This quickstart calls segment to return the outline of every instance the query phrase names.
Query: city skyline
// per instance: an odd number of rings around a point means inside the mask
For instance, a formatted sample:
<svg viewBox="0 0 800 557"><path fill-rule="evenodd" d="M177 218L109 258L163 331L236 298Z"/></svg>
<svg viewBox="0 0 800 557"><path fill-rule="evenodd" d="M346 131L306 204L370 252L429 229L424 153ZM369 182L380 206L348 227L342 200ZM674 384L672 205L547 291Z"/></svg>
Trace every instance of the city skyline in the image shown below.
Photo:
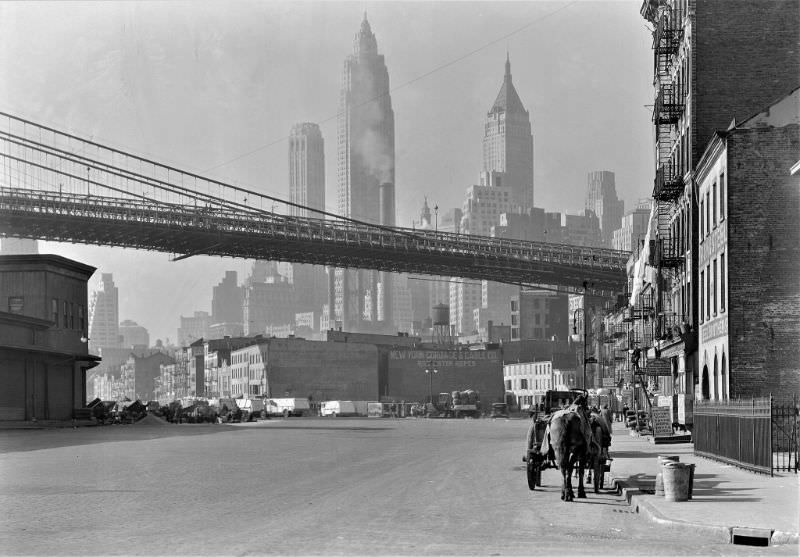
<svg viewBox="0 0 800 557"><path fill-rule="evenodd" d="M95 5L93 10L49 4L3 4L4 53L0 59L0 72L15 77L0 84L8 109L80 133L287 199L285 151L289 128L298 121L318 121L324 137L334 138L342 58L351 51L353 34L366 10L392 73L392 93L397 124L397 223L409 226L425 195L444 212L459 205L480 168L482 128L488 102L495 97L507 50L514 62L514 80L531 115L536 142L536 204L552 210L580 210L587 172L601 168L616 172L619 195L628 202L647 195L651 183L649 110L642 106L651 102L649 35L638 14L639 3L516 3L502 4L400 3L358 5L331 3L287 4L239 4L226 11L211 5L189 11L176 4ZM230 269L244 274L250 262L198 257L172 264L164 255L95 247L43 243L42 249L98 265L102 272L112 272L120 289L120 319L132 319L148 328L153 338L173 338L179 317L210 309L210 289ZM327 208L332 209L336 161L330 153L326 158ZM145 301L161 309L162 315L152 317ZM33 46L26 37L45 36ZM414 29L415 41L407 41L408 29ZM448 137L436 132L440 122ZM640 114L630 108L642 105Z"/></svg>

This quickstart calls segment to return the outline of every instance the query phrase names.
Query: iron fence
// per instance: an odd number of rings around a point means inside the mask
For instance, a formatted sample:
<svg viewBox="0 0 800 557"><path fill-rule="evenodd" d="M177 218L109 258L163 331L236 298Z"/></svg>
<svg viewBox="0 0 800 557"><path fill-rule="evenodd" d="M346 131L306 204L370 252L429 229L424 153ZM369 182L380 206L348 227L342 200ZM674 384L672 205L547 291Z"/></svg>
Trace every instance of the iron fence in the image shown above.
<svg viewBox="0 0 800 557"><path fill-rule="evenodd" d="M772 397L761 398L721 401L707 401L696 404L694 412L694 451L697 455L721 461L753 471L773 475L775 471L798 472L798 406L796 397L777 400Z"/></svg>

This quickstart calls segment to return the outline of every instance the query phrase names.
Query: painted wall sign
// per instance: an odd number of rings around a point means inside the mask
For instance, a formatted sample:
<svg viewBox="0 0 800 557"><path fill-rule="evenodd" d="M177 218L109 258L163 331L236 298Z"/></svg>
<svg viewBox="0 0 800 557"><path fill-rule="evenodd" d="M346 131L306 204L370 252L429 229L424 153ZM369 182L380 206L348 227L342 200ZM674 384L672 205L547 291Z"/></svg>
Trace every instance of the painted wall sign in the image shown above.
<svg viewBox="0 0 800 557"><path fill-rule="evenodd" d="M727 314L723 314L722 316L705 323L700 328L700 334L701 342L706 342L718 337L728 335L728 325Z"/></svg>

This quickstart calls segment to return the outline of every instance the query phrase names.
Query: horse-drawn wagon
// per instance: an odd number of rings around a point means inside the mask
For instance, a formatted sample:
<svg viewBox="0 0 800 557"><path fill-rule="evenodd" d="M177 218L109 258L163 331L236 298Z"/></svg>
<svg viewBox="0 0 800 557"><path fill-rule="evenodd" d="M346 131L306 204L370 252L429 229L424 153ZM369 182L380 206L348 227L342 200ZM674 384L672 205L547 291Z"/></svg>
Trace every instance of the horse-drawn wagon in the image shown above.
<svg viewBox="0 0 800 557"><path fill-rule="evenodd" d="M571 426L586 433L587 441L583 447L570 447L561 440L557 441L547 438L550 425L555 413L567 405L577 401L582 394L584 403L586 392L581 390L574 390L567 392L548 392L540 408L545 414L531 413L532 420L526 436L526 450L522 460L526 463L526 473L529 490L535 490L536 486L541 487L541 471L547 468L561 468L563 478L562 499L571 500L571 483L569 477L575 467L580 475L579 490L579 497L584 497L582 475L584 468L589 470L589 482L593 484L595 494L604 486L604 473L610 471L610 460L607 449L610 444L609 424L601 423L602 419L588 413L585 407L572 412L560 413L560 417L569 416L567 421L574 422ZM561 444L561 453L566 447L566 454L558 455L550 441ZM569 424L565 423L560 424L562 428ZM582 438L584 433L580 433L577 437ZM590 436L586 428L592 431ZM568 435L568 441L574 436Z"/></svg>

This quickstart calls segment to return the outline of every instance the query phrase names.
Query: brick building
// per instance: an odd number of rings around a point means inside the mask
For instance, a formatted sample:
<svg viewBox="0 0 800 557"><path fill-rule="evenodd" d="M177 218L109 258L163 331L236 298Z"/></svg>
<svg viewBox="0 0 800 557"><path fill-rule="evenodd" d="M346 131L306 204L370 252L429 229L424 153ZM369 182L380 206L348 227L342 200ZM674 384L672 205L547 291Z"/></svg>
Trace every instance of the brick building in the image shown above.
<svg viewBox="0 0 800 557"><path fill-rule="evenodd" d="M334 400L377 400L379 395L378 378L378 348L374 345L352 342L320 342L294 338L284 339L256 339L256 343L231 351L231 395L249 398L256 396L306 398L317 401Z"/></svg>
<svg viewBox="0 0 800 557"><path fill-rule="evenodd" d="M799 392L800 382L800 223L797 216L800 205L800 174L790 172L800 157L800 88L751 118L714 135L697 167L699 210L698 226L699 246L699 339L700 389L703 398L718 399Z"/></svg>
<svg viewBox="0 0 800 557"><path fill-rule="evenodd" d="M655 206L650 249L644 249L639 277L644 277L645 285L630 314L642 354L644 371L652 375L650 383L662 396L673 397L673 417L683 416L686 424L692 423L691 408L677 406L705 395L700 380L698 344L700 272L699 189L697 166L708 142L717 130L727 129L733 120L743 121L800 85L800 36L797 32L800 4L793 0L765 0L757 2L742 0L644 0L640 13L653 26L654 150L656 163L653 195ZM756 203L764 193L747 190L752 197L742 204Z"/></svg>

